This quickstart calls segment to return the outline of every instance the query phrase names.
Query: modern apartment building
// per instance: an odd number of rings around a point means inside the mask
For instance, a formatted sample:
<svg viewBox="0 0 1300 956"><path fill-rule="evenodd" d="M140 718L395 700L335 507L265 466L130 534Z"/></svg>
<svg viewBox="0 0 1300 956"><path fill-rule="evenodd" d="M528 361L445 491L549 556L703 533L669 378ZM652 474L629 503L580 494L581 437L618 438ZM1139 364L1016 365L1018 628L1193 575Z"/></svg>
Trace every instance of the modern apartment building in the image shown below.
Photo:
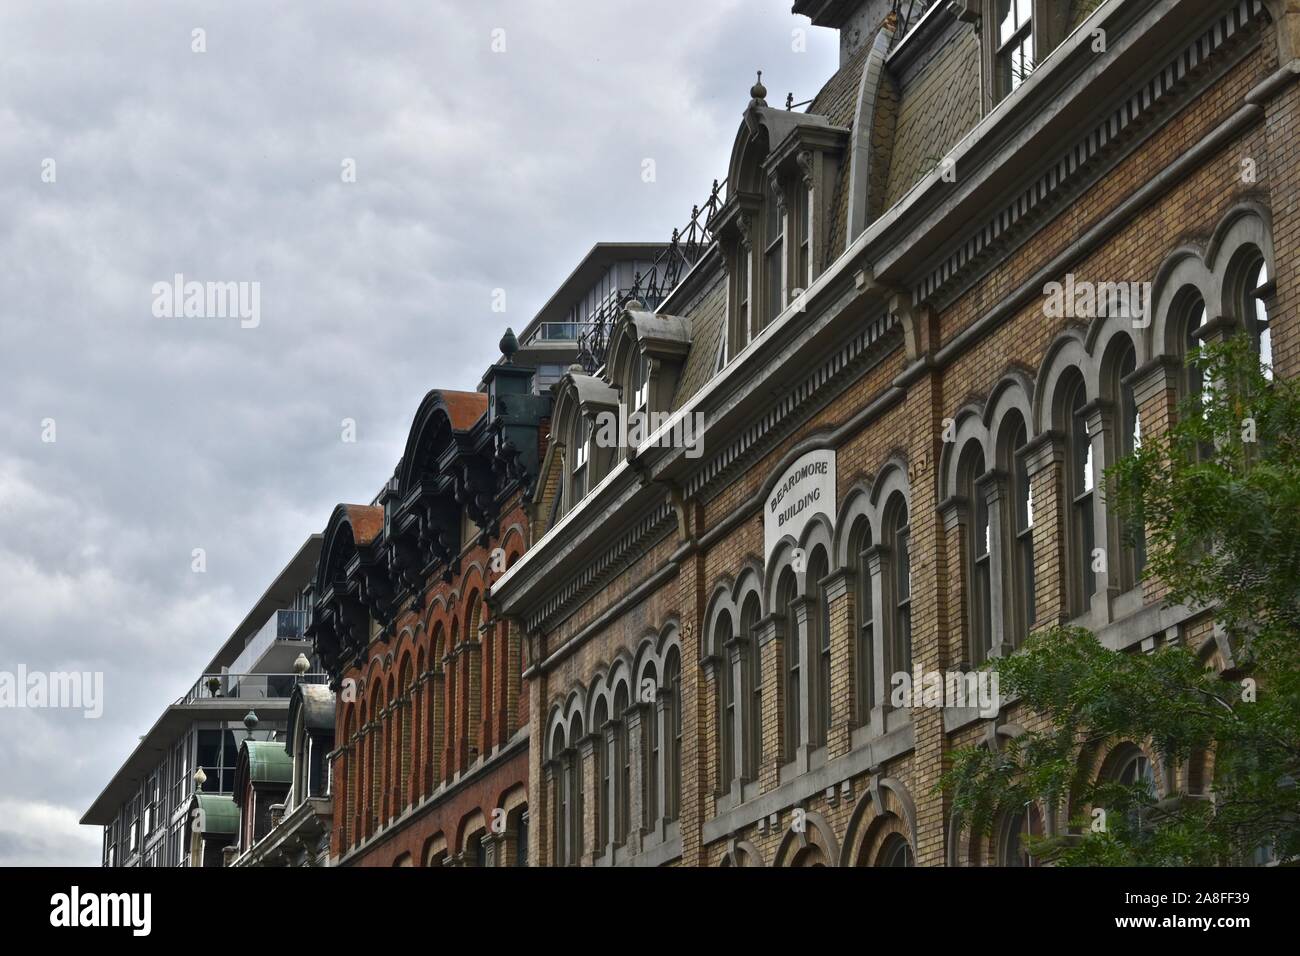
<svg viewBox="0 0 1300 956"><path fill-rule="evenodd" d="M305 633L311 611L314 575L322 537L309 537L223 644L201 674L166 707L79 822L103 827L103 866L167 866L222 865L219 851L204 855L201 841L195 841L194 807L204 807L204 827L226 828L239 814L232 801L241 746L247 741L276 741L283 747L291 699L299 684L326 680L311 664L303 673L293 667L299 656L313 657L312 645Z"/></svg>

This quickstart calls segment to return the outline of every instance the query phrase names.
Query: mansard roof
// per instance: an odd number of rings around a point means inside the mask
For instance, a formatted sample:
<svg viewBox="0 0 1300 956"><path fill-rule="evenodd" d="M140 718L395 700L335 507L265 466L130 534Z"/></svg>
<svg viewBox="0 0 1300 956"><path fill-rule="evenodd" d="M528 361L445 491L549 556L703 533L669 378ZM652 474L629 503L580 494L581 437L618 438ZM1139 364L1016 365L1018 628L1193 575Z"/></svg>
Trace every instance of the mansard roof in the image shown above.
<svg viewBox="0 0 1300 956"><path fill-rule="evenodd" d="M292 757L297 722L299 718L308 732L333 732L335 724L335 710L336 694L324 685L299 683L295 688L289 702L287 721L288 732L284 746L286 753Z"/></svg>
<svg viewBox="0 0 1300 956"><path fill-rule="evenodd" d="M323 535L323 543L318 560L316 594L318 598L326 592L332 583L334 574L343 570L359 548L369 547L383 531L384 513L382 507L341 503L334 507Z"/></svg>
<svg viewBox="0 0 1300 956"><path fill-rule="evenodd" d="M203 836L214 835L232 835L237 834L240 814L238 806L230 795L198 792L193 795L189 817L193 819L193 807L202 811L199 818L200 832Z"/></svg>
<svg viewBox="0 0 1300 956"><path fill-rule="evenodd" d="M606 362L606 374L612 378L635 351L683 358L691 346L691 324L689 319L680 316L660 314L638 307L626 308L615 324L610 336Z"/></svg>
<svg viewBox="0 0 1300 956"><path fill-rule="evenodd" d="M293 761L282 742L246 740L241 746L235 770L233 799L236 805L241 805L246 785L250 783L254 785L289 786L293 775Z"/></svg>
<svg viewBox="0 0 1300 956"><path fill-rule="evenodd" d="M404 495L423 472L431 469L437 457L451 440L453 434L468 434L486 413L488 400L485 393L434 389L426 395L416 413L397 472L399 495Z"/></svg>

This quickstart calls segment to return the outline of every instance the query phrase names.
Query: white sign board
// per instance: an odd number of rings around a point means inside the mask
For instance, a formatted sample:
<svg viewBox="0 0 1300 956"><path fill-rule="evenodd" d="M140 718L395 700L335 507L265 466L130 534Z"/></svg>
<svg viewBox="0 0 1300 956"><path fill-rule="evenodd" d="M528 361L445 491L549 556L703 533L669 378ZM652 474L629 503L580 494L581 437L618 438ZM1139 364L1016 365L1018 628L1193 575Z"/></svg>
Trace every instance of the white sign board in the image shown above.
<svg viewBox="0 0 1300 956"><path fill-rule="evenodd" d="M836 465L835 450L828 449L810 451L797 459L781 476L769 493L764 505L765 562L770 559L779 542L788 535L798 542L809 521L818 514L825 515L833 528L835 519Z"/></svg>

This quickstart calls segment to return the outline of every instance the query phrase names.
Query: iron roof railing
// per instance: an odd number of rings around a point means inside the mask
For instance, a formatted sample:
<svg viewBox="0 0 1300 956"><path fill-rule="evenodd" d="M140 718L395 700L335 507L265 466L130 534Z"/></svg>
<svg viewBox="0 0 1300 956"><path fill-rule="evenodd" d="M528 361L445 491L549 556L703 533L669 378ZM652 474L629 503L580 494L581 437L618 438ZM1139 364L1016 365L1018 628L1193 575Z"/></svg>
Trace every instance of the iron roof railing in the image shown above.
<svg viewBox="0 0 1300 956"><path fill-rule="evenodd" d="M714 237L710 224L722 204L726 182L714 179L709 197L703 205L693 206L689 221L684 228L674 229L670 243L653 261L648 272L636 274L632 288L612 293L590 317L583 332L579 336L579 362L590 375L604 364L609 335L613 323L628 301L636 300L651 311L663 302L712 245Z"/></svg>

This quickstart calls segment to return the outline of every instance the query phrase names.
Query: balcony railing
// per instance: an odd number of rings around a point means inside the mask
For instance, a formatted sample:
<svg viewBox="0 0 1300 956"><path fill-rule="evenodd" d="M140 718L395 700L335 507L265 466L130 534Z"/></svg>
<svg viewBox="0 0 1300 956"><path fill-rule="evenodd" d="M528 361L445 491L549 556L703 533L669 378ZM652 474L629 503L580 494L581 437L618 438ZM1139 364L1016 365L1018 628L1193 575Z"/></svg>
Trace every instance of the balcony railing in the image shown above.
<svg viewBox="0 0 1300 956"><path fill-rule="evenodd" d="M589 323L577 322L541 322L531 333L524 344L539 342L576 342L589 326Z"/></svg>
<svg viewBox="0 0 1300 956"><path fill-rule="evenodd" d="M304 610L277 610L248 642L230 667L231 671L237 673L252 672L263 655L278 641L294 640L305 641L305 631L308 621L308 612Z"/></svg>
<svg viewBox="0 0 1300 956"><path fill-rule="evenodd" d="M205 675L199 678L183 696L176 701L176 705L189 705L212 699L236 699L252 701L274 699L286 699L291 696L297 683L320 684L328 682L328 675L322 673L294 674L249 674L225 673Z"/></svg>

